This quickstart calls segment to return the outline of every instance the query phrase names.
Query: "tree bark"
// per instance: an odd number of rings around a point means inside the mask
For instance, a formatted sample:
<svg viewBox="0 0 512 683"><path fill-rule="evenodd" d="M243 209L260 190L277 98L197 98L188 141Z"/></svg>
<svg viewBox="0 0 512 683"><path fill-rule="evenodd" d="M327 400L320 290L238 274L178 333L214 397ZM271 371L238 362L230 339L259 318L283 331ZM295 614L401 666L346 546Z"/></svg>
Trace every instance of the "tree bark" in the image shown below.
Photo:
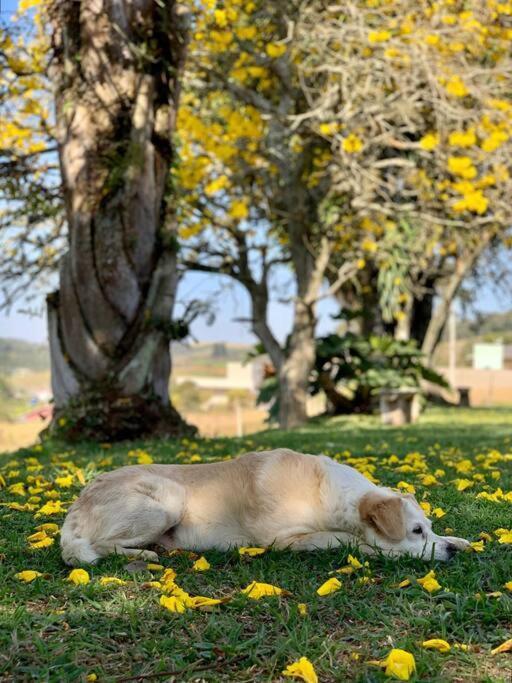
<svg viewBox="0 0 512 683"><path fill-rule="evenodd" d="M55 412L53 425L70 438L121 439L155 432L173 434L190 430L169 403L171 317L176 285L176 251L172 225L166 189L173 152L171 137L174 129L180 74L185 52L185 25L173 2L159 3L149 0L51 0L49 11L53 29L55 98L59 155L69 231L69 248L61 263L59 290L48 297L48 314Z"/></svg>

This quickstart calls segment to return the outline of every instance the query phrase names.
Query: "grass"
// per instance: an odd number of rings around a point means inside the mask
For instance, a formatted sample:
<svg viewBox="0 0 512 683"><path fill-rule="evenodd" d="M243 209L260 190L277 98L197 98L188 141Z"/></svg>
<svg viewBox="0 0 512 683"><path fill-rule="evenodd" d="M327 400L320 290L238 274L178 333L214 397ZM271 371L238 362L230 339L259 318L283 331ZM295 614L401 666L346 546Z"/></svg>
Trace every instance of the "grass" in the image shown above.
<svg viewBox="0 0 512 683"><path fill-rule="evenodd" d="M190 553L161 558L162 565L176 569L178 584L192 594L231 598L210 612L171 613L159 605L159 591L143 586L153 575L147 570L131 575L125 568L126 558L112 557L89 569L92 582L78 587L66 581L69 570L61 562L57 542L43 550L29 550L27 538L39 523L62 521L62 515L34 518L35 511L46 502L45 492L56 490L63 503L79 493L80 484L67 488L45 484L33 511L19 511L0 506L0 678L6 680L85 681L92 673L101 681L150 680L277 681L286 665L306 655L314 665L320 681L382 681L385 673L367 662L385 657L392 646L415 654L418 681L511 681L512 655L491 655L489 650L512 636L512 594L502 586L512 579L512 545L498 544L493 530L512 527L512 503L478 499L475 494L501 486L505 492L512 490L512 459L488 456L493 449L502 455L512 452L512 409L464 411L436 410L424 415L420 424L401 429L382 428L374 418L340 418L314 421L302 430L291 432L268 431L243 439L200 440L193 442L147 442L106 448L92 443L67 450L52 443L0 457L0 470L7 482L0 494L1 502L28 503L30 492L24 497L7 492L10 485L40 475L47 483L78 466L87 481L100 471L138 460L127 452L140 447L157 462L188 462L194 454L207 462L253 449L287 446L306 452L331 454L364 470L372 469L381 483L395 486L402 480L416 487L416 497L444 509L447 515L433 523L438 532L450 526L455 534L477 541L482 531L492 535L482 552L461 553L450 564L426 563L407 557L394 562L383 557L369 558L369 568L344 576L341 590L320 599L315 589L330 576L329 572L346 565L350 548L299 554L270 551L256 558L240 557L237 552L205 552L212 569L203 573L193 572ZM287 589L292 595L252 601L239 591L254 579ZM453 648L446 654L421 648L422 640L435 637L470 646L467 651ZM433 568L442 589L430 595L415 581ZM32 568L46 575L27 584L15 579L15 573ZM97 580L106 575L126 579L127 585L105 588ZM437 485L421 485L423 474L442 469ZM474 485L460 492L452 481L468 478ZM413 471L397 471L412 452ZM308 604L307 616L300 616L298 602ZM412 584L400 589L397 584L408 577Z"/></svg>

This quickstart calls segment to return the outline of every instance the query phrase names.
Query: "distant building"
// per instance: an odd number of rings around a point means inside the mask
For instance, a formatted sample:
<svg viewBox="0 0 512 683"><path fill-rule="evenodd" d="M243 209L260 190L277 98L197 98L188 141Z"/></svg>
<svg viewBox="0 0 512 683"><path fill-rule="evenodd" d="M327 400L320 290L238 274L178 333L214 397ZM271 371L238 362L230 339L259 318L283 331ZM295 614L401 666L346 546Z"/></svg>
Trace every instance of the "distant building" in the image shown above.
<svg viewBox="0 0 512 683"><path fill-rule="evenodd" d="M252 362L244 364L239 362L228 362L226 365L226 374L223 376L174 374L174 380L178 385L187 382L193 382L197 387L205 389L226 391L233 390L245 390L255 393L259 390L263 376L263 362Z"/></svg>

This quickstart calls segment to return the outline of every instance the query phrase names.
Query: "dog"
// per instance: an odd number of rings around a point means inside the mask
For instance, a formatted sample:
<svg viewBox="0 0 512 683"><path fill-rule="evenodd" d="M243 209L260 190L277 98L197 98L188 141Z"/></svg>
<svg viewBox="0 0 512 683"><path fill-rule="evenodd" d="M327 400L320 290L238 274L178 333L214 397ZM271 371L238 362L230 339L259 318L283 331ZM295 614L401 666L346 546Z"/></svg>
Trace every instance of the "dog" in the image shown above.
<svg viewBox="0 0 512 683"><path fill-rule="evenodd" d="M376 486L356 470L322 455L317 456L302 454L285 448L268 451L248 453L232 460L197 465L143 465L123 467L100 475L85 488L69 510L61 531L62 556L65 563L73 566L95 562L112 553L154 561L159 557L146 546L157 545L167 550L178 548L202 551L210 549L226 550L242 546L260 546L301 551L332 548L345 544L353 545L370 554L381 552L389 556L409 555L425 559L449 560L459 550L466 548L470 543L462 538L438 536L414 497Z"/></svg>

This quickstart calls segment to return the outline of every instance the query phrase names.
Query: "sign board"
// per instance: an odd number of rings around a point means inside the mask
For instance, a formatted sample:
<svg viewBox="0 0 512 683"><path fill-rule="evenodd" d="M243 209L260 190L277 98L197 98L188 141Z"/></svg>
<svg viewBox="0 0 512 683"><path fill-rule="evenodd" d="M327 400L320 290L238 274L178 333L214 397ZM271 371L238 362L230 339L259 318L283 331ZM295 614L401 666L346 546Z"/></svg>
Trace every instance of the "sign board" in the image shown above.
<svg viewBox="0 0 512 683"><path fill-rule="evenodd" d="M501 343L478 343L473 346L473 369L502 370L504 366L504 345Z"/></svg>

